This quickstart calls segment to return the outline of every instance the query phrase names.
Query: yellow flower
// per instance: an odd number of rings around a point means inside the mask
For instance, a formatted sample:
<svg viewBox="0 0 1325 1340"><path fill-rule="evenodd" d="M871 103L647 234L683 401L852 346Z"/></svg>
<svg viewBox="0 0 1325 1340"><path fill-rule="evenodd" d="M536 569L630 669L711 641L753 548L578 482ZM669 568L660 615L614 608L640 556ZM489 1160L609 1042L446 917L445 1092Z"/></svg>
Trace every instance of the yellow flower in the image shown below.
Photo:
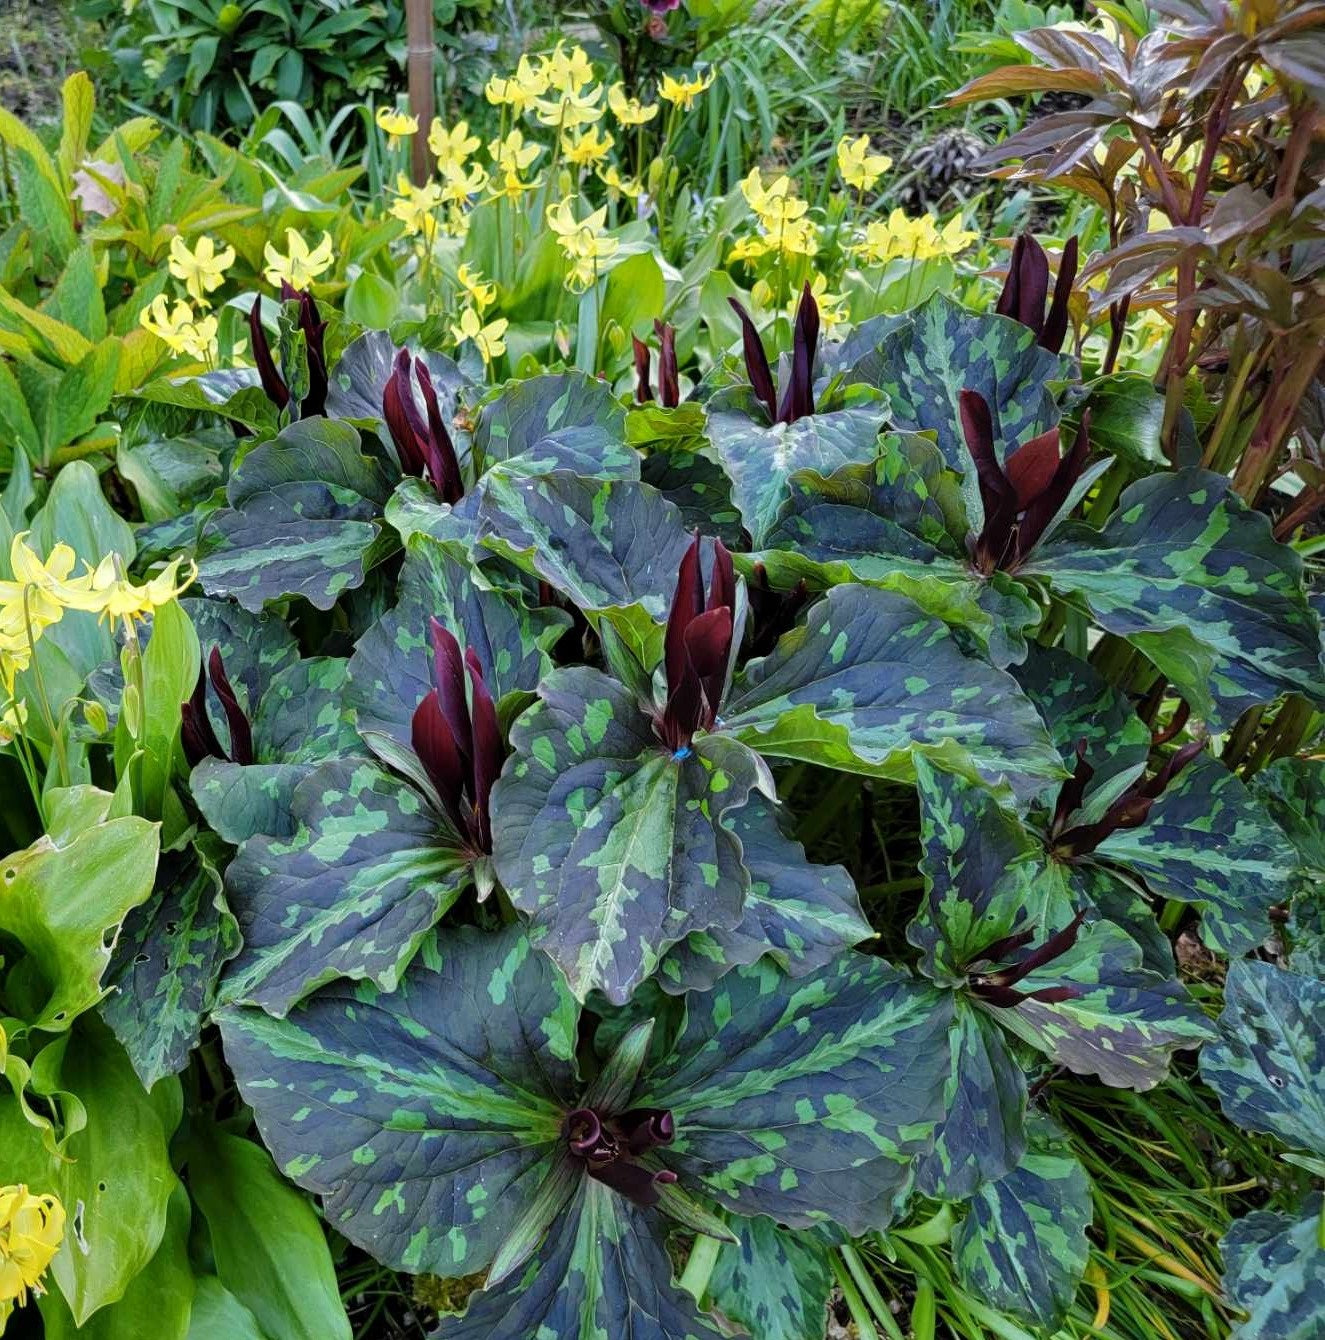
<svg viewBox="0 0 1325 1340"><path fill-rule="evenodd" d="M562 154L566 161L574 166L591 167L606 157L615 143L614 138L609 132L601 134L595 126L575 135L562 135L561 140Z"/></svg>
<svg viewBox="0 0 1325 1340"><path fill-rule="evenodd" d="M388 137L388 145L393 145L399 139L415 134L418 129L418 120L415 116L387 107L381 107L376 112L376 124Z"/></svg>
<svg viewBox="0 0 1325 1340"><path fill-rule="evenodd" d="M535 100L546 93L549 81L546 71L541 68L535 69L526 56L521 56L515 74L507 78L492 76L485 88L486 97L490 104L510 106L517 118L531 107Z"/></svg>
<svg viewBox="0 0 1325 1340"><path fill-rule="evenodd" d="M182 353L202 362L215 357L218 322L215 316L198 317L188 303L178 300L171 309L165 295L158 295L151 304L140 312L139 325L162 340L176 354Z"/></svg>
<svg viewBox="0 0 1325 1340"><path fill-rule="evenodd" d="M567 130L594 123L602 117L603 111L601 106L602 86L596 86L587 92L565 92L556 100L540 99L535 102L536 116L543 125Z"/></svg>
<svg viewBox="0 0 1325 1340"><path fill-rule="evenodd" d="M626 96L623 83L617 82L612 85L608 92L608 103L613 114L621 125L631 127L643 125L654 119L660 110L657 104L642 105L639 99Z"/></svg>
<svg viewBox="0 0 1325 1340"><path fill-rule="evenodd" d="M610 196L614 199L620 196L632 201L637 200L643 191L643 185L634 177L622 177L616 165L610 164L598 170L598 177L607 186Z"/></svg>
<svg viewBox="0 0 1325 1340"><path fill-rule="evenodd" d="M746 237L737 239L730 252L728 258L729 262L744 261L748 262L760 259L774 249L765 238L756 233Z"/></svg>
<svg viewBox="0 0 1325 1340"><path fill-rule="evenodd" d="M479 146L481 142L477 136L470 135L468 121L461 120L448 132L438 118L434 118L429 131L428 144L438 163L439 168L444 171L451 167L462 168L469 157Z"/></svg>
<svg viewBox="0 0 1325 1340"><path fill-rule="evenodd" d="M808 211L808 203L795 195L794 185L788 176L782 175L775 179L771 186L764 188L759 168L754 168L741 183L741 190L748 203L763 225L769 228L801 218Z"/></svg>
<svg viewBox="0 0 1325 1340"><path fill-rule="evenodd" d="M10 703L0 715L0 746L8 746L25 729L28 719L28 713L25 699ZM2 1060L4 1050L2 1029L0 1029L0 1060ZM0 1326L4 1323L4 1313L0 1310ZM4 652L0 647L0 661L3 661ZM1 1310L4 1305L0 1303Z"/></svg>
<svg viewBox="0 0 1325 1340"><path fill-rule="evenodd" d="M390 206L389 213L403 223L407 234L411 236L422 234L425 240L431 242L435 236L438 228L437 212L442 202L442 187L434 179L419 187L415 187L406 173L400 173L397 178L397 197Z"/></svg>
<svg viewBox="0 0 1325 1340"><path fill-rule="evenodd" d="M535 142L526 143L522 131L513 128L504 139L494 138L487 146L489 155L495 168L503 173L518 175L528 169L543 151L543 146Z"/></svg>
<svg viewBox="0 0 1325 1340"><path fill-rule="evenodd" d="M304 291L333 264L332 241L329 232L324 232L321 241L311 251L299 232L292 228L286 228L287 254L280 253L270 241L266 243L264 253L266 264L264 275L268 283L278 288L283 281L299 291Z"/></svg>
<svg viewBox="0 0 1325 1340"><path fill-rule="evenodd" d="M458 323L451 325L451 335L457 346L467 340L472 341L486 364L501 356L505 351L504 336L509 324L505 318L499 318L485 325L478 311L472 306L466 306Z"/></svg>
<svg viewBox="0 0 1325 1340"><path fill-rule="evenodd" d="M470 197L482 191L488 185L488 174L481 164L475 163L467 172L462 166L452 164L444 168L440 197L443 203L458 205L466 204Z"/></svg>
<svg viewBox="0 0 1325 1340"><path fill-rule="evenodd" d="M66 608L98 613L106 621L141 619L181 595L196 578L196 566L190 559L182 577L179 570L185 562L183 556L172 559L158 575L138 585L122 573L122 562L117 554L108 554L78 582L62 590L61 597Z"/></svg>
<svg viewBox="0 0 1325 1340"><path fill-rule="evenodd" d="M566 258L573 263L565 285L574 292L585 292L596 280L600 269L599 262L613 256L619 248L619 241L605 233L606 207L601 208L583 220L576 220L570 199L549 206L546 212L547 224L557 236L559 246Z"/></svg>
<svg viewBox="0 0 1325 1340"><path fill-rule="evenodd" d="M195 302L207 305L206 295L214 291L224 283L225 273L237 256L231 245L218 252L212 239L205 235L197 240L195 249L191 252L181 236L176 235L171 242L169 257L169 272L177 279L184 283L186 291Z"/></svg>
<svg viewBox="0 0 1325 1340"><path fill-rule="evenodd" d="M866 228L864 239L849 249L870 264L881 265L899 259L920 261L956 255L976 240L977 234L964 229L960 214L955 215L940 229L934 216L927 214L914 219L908 218L901 209L894 209L886 221L876 219Z"/></svg>
<svg viewBox="0 0 1325 1340"><path fill-rule="evenodd" d="M495 283L485 281L479 271L473 269L467 264L461 264L457 271L457 281L469 299L481 314L495 301L496 291Z"/></svg>
<svg viewBox="0 0 1325 1340"><path fill-rule="evenodd" d="M711 67L695 79L683 78L678 79L669 74L663 76L659 89L659 96L685 111L691 110L699 95L711 87L716 77L716 70Z"/></svg>
<svg viewBox="0 0 1325 1340"><path fill-rule="evenodd" d="M66 1213L55 1195L32 1195L23 1184L0 1186L0 1331L15 1307L26 1303L29 1288L38 1294L44 1292L40 1281L63 1241Z"/></svg>
<svg viewBox="0 0 1325 1340"><path fill-rule="evenodd" d="M811 282L811 290L819 311L821 327L824 338L831 338L850 321L846 308L846 298L842 295L829 293L827 277L817 274ZM800 294L793 294L785 308L788 315L794 318L800 299Z"/></svg>
<svg viewBox="0 0 1325 1340"><path fill-rule="evenodd" d="M553 52L542 58L542 68L551 87L561 93L577 94L594 79L594 70L586 52L576 44L567 53L562 42L558 42Z"/></svg>
<svg viewBox="0 0 1325 1340"><path fill-rule="evenodd" d="M869 153L871 146L869 136L863 134L853 140L845 136L837 146L837 163L843 180L850 186L861 191L869 191L881 175L892 167L892 159L886 155Z"/></svg>

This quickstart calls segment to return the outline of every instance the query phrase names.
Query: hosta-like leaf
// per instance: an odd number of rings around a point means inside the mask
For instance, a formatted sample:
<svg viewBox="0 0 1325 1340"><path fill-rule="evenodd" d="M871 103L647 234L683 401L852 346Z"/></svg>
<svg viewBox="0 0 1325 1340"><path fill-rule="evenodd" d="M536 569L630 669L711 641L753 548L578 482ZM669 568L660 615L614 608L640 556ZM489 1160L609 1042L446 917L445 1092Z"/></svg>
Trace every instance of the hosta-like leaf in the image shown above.
<svg viewBox="0 0 1325 1340"><path fill-rule="evenodd" d="M1090 1256L1086 1233L1092 1214L1089 1178L1062 1133L1047 1117L1035 1116L1030 1123L1030 1146L1016 1169L979 1190L953 1242L954 1259L964 1287L977 1297L1051 1331L1056 1329L1066 1313Z"/></svg>
<svg viewBox="0 0 1325 1340"><path fill-rule="evenodd" d="M808 415L792 423L767 426L739 412L710 411L707 430L712 449L732 482L732 497L757 548L763 545L789 495L789 475L807 469L826 476L842 466L867 463L875 457L878 433L886 418L886 406L870 404L823 414Z"/></svg>
<svg viewBox="0 0 1325 1340"><path fill-rule="evenodd" d="M914 1156L927 1150L943 1108L952 997L903 974L881 960L847 953L806 979L790 979L768 960L730 972L708 993L687 995L685 1025L671 1050L651 1069L633 1100L638 1106L667 1108L676 1117L676 1140L658 1152L661 1161L741 1215L765 1214L790 1227L832 1220L855 1234L888 1223L896 1199L909 1184Z"/></svg>
<svg viewBox="0 0 1325 1340"><path fill-rule="evenodd" d="M709 990L718 978L735 966L750 963L766 954L793 976L801 976L874 933L861 908L854 883L844 867L808 863L801 844L781 834L772 805L756 792L730 819L730 828L740 842L750 882L741 921L729 930L718 926L692 933L667 953L660 968L662 986L671 991Z"/></svg>
<svg viewBox="0 0 1325 1340"><path fill-rule="evenodd" d="M244 950L228 969L221 991L225 1000L255 1003L280 1014L319 986L342 977L370 980L390 991L430 930L469 881L469 867L439 814L412 786L373 763L350 759L322 764L299 783L291 800L297 830L289 837L256 836L246 841L225 874L228 897L243 934Z"/></svg>
<svg viewBox="0 0 1325 1340"><path fill-rule="evenodd" d="M1040 347L1032 330L1007 317L973 313L938 295L912 314L912 318L886 335L874 355L857 364L851 375L882 389L890 400L892 426L909 431L934 431L947 463L964 472L969 464L960 421L959 400L962 390L977 391L989 406L1000 460L1021 444L1053 427L1060 417L1049 384L1063 375L1064 360Z"/></svg>
<svg viewBox="0 0 1325 1340"><path fill-rule="evenodd" d="M691 1298L674 1284L672 1265L662 1241L665 1222L656 1211L641 1211L599 1183L586 1179L570 1204L552 1226L539 1253L499 1288L473 1295L463 1318L443 1317L434 1340L606 1340L715 1340L721 1333L699 1314Z"/></svg>
<svg viewBox="0 0 1325 1340"><path fill-rule="evenodd" d="M559 963L578 999L595 988L619 1004L656 968L665 950L692 932L713 926L734 927L740 920L750 877L729 821L757 786L768 786L754 753L723 735L700 736L684 757L673 756L654 735L653 724L623 685L592 668L578 667L556 670L539 685L540 701L516 721L510 736L514 753L491 796L496 873L516 906L531 916L534 940Z"/></svg>
<svg viewBox="0 0 1325 1340"><path fill-rule="evenodd" d="M660 658L664 623L678 568L690 541L678 510L649 485L618 481L596 481L561 472L533 478L508 478L497 472L486 486L480 513L484 547L507 558L571 600L593 622L607 620L635 652L640 663L651 667Z"/></svg>
<svg viewBox="0 0 1325 1340"><path fill-rule="evenodd" d="M1228 726L1247 708L1293 690L1320 702L1325 696L1319 623L1302 590L1302 562L1293 550L1273 540L1268 518L1249 509L1231 490L1226 478L1197 468L1152 476L1129 486L1103 531L1070 524L1034 555L1027 570L1048 579L1060 593L1081 601L1103 628L1134 643L1172 682L1176 690L1216 729Z"/></svg>
<svg viewBox="0 0 1325 1340"><path fill-rule="evenodd" d="M363 750L346 703L349 661L335 657L311 657L299 661L273 675L266 683L252 720L254 750L258 762L290 764L315 763Z"/></svg>
<svg viewBox="0 0 1325 1340"><path fill-rule="evenodd" d="M127 916L112 955L108 983L117 989L102 1005L102 1015L120 1041L145 1088L183 1069L213 1002L222 966L240 950L238 927L225 903L220 875L203 854L191 850L184 854L169 851L161 859L152 898Z"/></svg>
<svg viewBox="0 0 1325 1340"><path fill-rule="evenodd" d="M296 422L246 456L226 487L229 507L212 515L207 532L216 542L199 564L199 581L210 596L232 596L254 613L268 601L298 594L320 609L329 609L344 592L361 585L382 528L381 510L390 494L390 482L383 465L361 454L358 434L345 423L315 418Z"/></svg>
<svg viewBox="0 0 1325 1340"><path fill-rule="evenodd" d="M1308 1197L1299 1216L1262 1210L1234 1222L1219 1244L1225 1263L1224 1286L1230 1300L1248 1316L1231 1331L1231 1340L1315 1340L1325 1328L1325 1251L1319 1240L1323 1196L1317 1193Z"/></svg>
<svg viewBox="0 0 1325 1340"><path fill-rule="evenodd" d="M732 1227L738 1234L739 1244L722 1247L710 1283L709 1293L717 1310L745 1327L748 1333L763 1340L801 1340L818 1336L823 1328L833 1278L828 1254L831 1249L817 1232L794 1233L780 1228L763 1216L733 1222Z"/></svg>
<svg viewBox="0 0 1325 1340"><path fill-rule="evenodd" d="M591 476L598 474L598 463L607 468L602 472L619 478L638 477L638 455L625 445L625 412L607 383L577 371L542 375L508 383L482 406L474 434L474 451L486 466L519 458L521 473L546 473L551 470L571 470Z"/></svg>
<svg viewBox="0 0 1325 1340"><path fill-rule="evenodd" d="M514 928L498 934L459 929L439 964L417 964L389 994L367 984L324 991L282 1020L253 1009L227 1008L218 1015L228 1061L280 1168L301 1185L321 1195L330 1226L395 1268L458 1276L486 1267L551 1166L573 1094L577 1007L553 966Z"/></svg>
<svg viewBox="0 0 1325 1340"><path fill-rule="evenodd" d="M225 841L236 846L261 833L273 838L290 837L298 826L292 810L295 789L314 768L308 764L263 764L243 765L208 757L195 766L190 776L190 791L208 825Z"/></svg>
<svg viewBox="0 0 1325 1340"><path fill-rule="evenodd" d="M463 647L472 648L479 659L485 682L496 700L513 691L532 690L551 667L550 648L570 624L566 615L554 609L529 610L514 597L485 587L477 573L430 536L418 535L408 540L396 607L377 621L359 641L350 662L350 685L346 702L354 709L361 731L385 733L400 744L409 747L412 715L433 684L429 620L436 617Z"/></svg>
<svg viewBox="0 0 1325 1340"><path fill-rule="evenodd" d="M1201 1057L1201 1075L1218 1095L1225 1114L1244 1128L1272 1133L1294 1148L1325 1156L1325 983L1260 961L1244 960L1234 963L1227 978L1224 1010L1220 1017L1220 1040L1205 1048Z"/></svg>
<svg viewBox="0 0 1325 1340"><path fill-rule="evenodd" d="M1006 786L1025 803L1063 770L1043 722L1009 675L963 653L947 628L899 594L856 586L834 587L806 613L803 625L784 635L771 655L751 662L736 682L722 718L726 730L766 755L803 759L850 771L904 780L914 776L914 754L925 753L958 770Z"/></svg>

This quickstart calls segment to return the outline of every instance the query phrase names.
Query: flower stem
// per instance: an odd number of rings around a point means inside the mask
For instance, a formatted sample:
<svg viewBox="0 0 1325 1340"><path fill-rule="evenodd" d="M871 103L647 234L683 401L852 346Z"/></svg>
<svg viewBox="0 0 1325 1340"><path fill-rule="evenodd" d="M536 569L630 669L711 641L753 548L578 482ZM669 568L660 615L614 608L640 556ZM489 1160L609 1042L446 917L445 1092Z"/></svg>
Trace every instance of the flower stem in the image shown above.
<svg viewBox="0 0 1325 1340"><path fill-rule="evenodd" d="M680 1287L689 1292L699 1304L708 1288L712 1273L723 1245L719 1240L701 1234L696 1237L679 1283Z"/></svg>

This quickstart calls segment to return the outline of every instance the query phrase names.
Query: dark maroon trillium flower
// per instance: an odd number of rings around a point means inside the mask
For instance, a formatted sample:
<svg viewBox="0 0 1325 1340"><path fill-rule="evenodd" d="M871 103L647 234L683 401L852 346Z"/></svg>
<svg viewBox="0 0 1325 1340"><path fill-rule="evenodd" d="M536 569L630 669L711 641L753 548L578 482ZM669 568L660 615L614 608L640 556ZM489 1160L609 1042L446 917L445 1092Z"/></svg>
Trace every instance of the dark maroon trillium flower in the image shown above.
<svg viewBox="0 0 1325 1340"><path fill-rule="evenodd" d="M672 11L680 7L682 0L642 0L644 7L655 14L664 14Z"/></svg>
<svg viewBox="0 0 1325 1340"><path fill-rule="evenodd" d="M299 327L304 335L310 388L298 409L301 417L324 415L328 388L328 380L325 353L325 332L327 327L311 294L297 290L283 281L281 292L281 302L297 301L299 305ZM261 320L259 299L255 299L249 314L250 341L263 390L278 410L285 410L291 399L289 388L277 368Z"/></svg>
<svg viewBox="0 0 1325 1340"><path fill-rule="evenodd" d="M1084 412L1071 451L1059 458L1059 434L1056 428L1024 444L1002 462L998 461L989 406L981 395L973 390L960 392L960 415L967 446L976 468L985 517L980 535L968 537L968 550L976 568L987 575L999 569L1012 570L1030 554L1067 499L1085 467L1089 452L1089 412Z"/></svg>
<svg viewBox="0 0 1325 1340"><path fill-rule="evenodd" d="M1060 792L1050 830L1050 847L1059 858L1068 860L1088 854L1116 830L1138 827L1145 821L1153 805L1170 783L1203 749L1201 741L1192 741L1174 752L1152 779L1139 778L1112 804L1098 822L1071 827L1070 818L1080 807L1094 771L1085 758L1085 741L1077 746L1077 763L1072 777L1065 782Z"/></svg>
<svg viewBox="0 0 1325 1340"><path fill-rule="evenodd" d="M1027 1000L1056 1003L1077 997L1079 990L1071 986L1043 988L1028 992L1017 991L1014 986L1035 970L1060 957L1075 944L1085 913L1080 910L1068 925L1048 938L1042 945L1018 958L1013 958L1030 943L1034 932L1027 931L1005 937L986 947L978 956L981 963L1008 965L971 973L968 980L972 993L990 1005L1006 1008L1016 1006Z"/></svg>
<svg viewBox="0 0 1325 1340"><path fill-rule="evenodd" d="M198 680L190 700L181 705L181 744L190 767L194 767L205 758L212 757L246 766L254 762L253 742L250 722L239 703L226 673L219 647L214 646L211 650L206 671L200 668ZM206 703L206 684L208 675L225 714L230 734L230 753L223 748L209 720Z"/></svg>
<svg viewBox="0 0 1325 1340"><path fill-rule="evenodd" d="M698 530L682 561L665 635L664 658L668 700L655 723L655 733L678 758L686 756L695 733L713 729L724 692L733 639L736 588L733 561L726 547L716 538L709 594L705 599L700 562L700 538Z"/></svg>
<svg viewBox="0 0 1325 1340"><path fill-rule="evenodd" d="M660 343L659 370L659 400L665 408L676 408L680 402L679 376L675 346L675 327L655 319L654 328ZM636 376L636 402L642 404L652 402L654 397L650 379L650 351L647 345L632 335Z"/></svg>
<svg viewBox="0 0 1325 1340"><path fill-rule="evenodd" d="M659 1187L677 1182L677 1174L668 1170L651 1170L636 1161L657 1147L671 1143L675 1134L675 1124L671 1112L661 1109L635 1109L615 1117L602 1116L591 1107L573 1110L565 1121L565 1137L570 1154L584 1164L588 1174L641 1207L655 1206L660 1198Z"/></svg>
<svg viewBox="0 0 1325 1340"><path fill-rule="evenodd" d="M421 359L412 360L407 350L400 349L383 394L383 414L397 452L402 471L409 476L428 479L442 501L455 505L464 496L465 490L457 454L441 413L438 398L425 362ZM411 384L411 365L426 407L426 419L419 411Z"/></svg>
<svg viewBox="0 0 1325 1340"><path fill-rule="evenodd" d="M1032 330L1040 346L1056 354L1061 351L1068 329L1070 292L1078 269L1078 240L1073 236L1064 246L1051 301L1047 313L1045 305L1048 296L1049 264L1045 251L1029 232L1025 232L1016 241L1002 292L995 310L1000 315L1011 317Z"/></svg>
<svg viewBox="0 0 1325 1340"><path fill-rule="evenodd" d="M802 292L795 319L791 372L780 405L776 397L776 388L769 361L755 325L743 305L733 297L728 300L741 321L744 359L752 388L774 423L789 424L814 413L813 371L820 326L817 304L807 281Z"/></svg>
<svg viewBox="0 0 1325 1340"><path fill-rule="evenodd" d="M472 648L462 653L456 638L435 619L429 621L434 654L433 663L434 688L421 701L412 718L412 744L460 838L475 855L492 852L489 797L504 760L504 748L494 702L484 680L480 663Z"/></svg>

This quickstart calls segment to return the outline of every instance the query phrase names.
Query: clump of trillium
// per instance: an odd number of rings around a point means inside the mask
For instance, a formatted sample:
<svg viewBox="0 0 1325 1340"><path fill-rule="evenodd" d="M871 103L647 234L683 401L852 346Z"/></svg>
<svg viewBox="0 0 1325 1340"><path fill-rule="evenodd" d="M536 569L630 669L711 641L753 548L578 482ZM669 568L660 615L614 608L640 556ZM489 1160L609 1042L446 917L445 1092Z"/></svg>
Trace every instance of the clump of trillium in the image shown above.
<svg viewBox="0 0 1325 1340"><path fill-rule="evenodd" d="M795 318L791 370L781 401L777 400L777 390L770 363L753 320L742 304L733 297L728 300L741 322L745 365L752 389L774 423L789 424L815 413L813 386L813 371L820 329L819 311L808 281L801 294Z"/></svg>
<svg viewBox="0 0 1325 1340"><path fill-rule="evenodd" d="M298 328L304 336L309 386L298 408L300 418L324 415L329 384L325 352L325 333L327 326L312 295L294 288L287 282L282 282L281 302L297 302L299 306ZM282 412L289 407L292 397L290 389L277 367L261 319L261 298L256 298L251 308L248 321L251 346L261 385L269 400Z"/></svg>
<svg viewBox="0 0 1325 1340"><path fill-rule="evenodd" d="M1015 243L1003 289L995 309L996 313L1016 320L1034 332L1038 345L1053 353L1061 352L1068 328L1070 294L1078 266L1078 242L1075 236L1069 239L1063 250L1051 300L1046 311L1046 301L1049 295L1049 262L1045 251L1030 233L1026 231Z"/></svg>
<svg viewBox="0 0 1325 1340"><path fill-rule="evenodd" d="M694 734L714 728L725 688L733 643L736 614L736 584L732 557L720 540L713 540L713 563L709 589L706 597L701 570L701 543L698 531L681 562L664 640L664 665L666 680L666 700L660 711L656 711L654 729L660 740L679 757L686 757Z"/></svg>
<svg viewBox="0 0 1325 1340"><path fill-rule="evenodd" d="M477 858L492 852L492 835L489 806L491 790L501 771L505 753L494 701L485 682L480 662L472 647L462 652L457 639L435 618L430 620L434 686L422 699L412 718L411 743L467 853Z"/></svg>
<svg viewBox="0 0 1325 1340"><path fill-rule="evenodd" d="M181 705L181 743L188 765L193 768L204 759L209 757L247 766L255 761L251 723L239 702L227 674L219 647L213 645L205 669L200 668L198 679L190 700ZM209 719L206 702L206 686L208 677L225 714L229 730L230 746L228 751L222 746Z"/></svg>
<svg viewBox="0 0 1325 1340"><path fill-rule="evenodd" d="M679 371L675 346L675 328L655 318L654 329L659 341L659 380L658 399L664 408L676 408L680 403ZM645 343L632 335L636 381L635 400L641 404L650 403L655 399L651 383L651 352Z"/></svg>
<svg viewBox="0 0 1325 1340"><path fill-rule="evenodd" d="M1085 913L1080 910L1068 925L1047 938L1041 945L1024 953L1035 934L1029 930L1002 937L986 946L967 967L970 992L989 1005L1011 1009L1027 1000L1049 1003L1059 1003L1079 996L1079 989L1072 986L1048 987L1022 993L1015 986L1033 972L1061 957L1075 944Z"/></svg>
<svg viewBox="0 0 1325 1340"><path fill-rule="evenodd" d="M441 412L439 401L427 366L423 359L412 359L407 350L401 349L398 354L383 393L383 414L403 474L429 481L442 503L455 504L465 495L465 488L458 457ZM411 372L423 397L426 414L420 412L411 382Z"/></svg>
<svg viewBox="0 0 1325 1340"><path fill-rule="evenodd" d="M580 1107L569 1113L565 1125L566 1145L571 1155L583 1165L585 1172L635 1204L646 1208L656 1205L661 1197L658 1187L677 1183L677 1174L670 1170L649 1168L639 1161L656 1148L670 1144L675 1136L675 1122L670 1111L654 1108L633 1109L616 1116L601 1114L592 1107Z"/></svg>

